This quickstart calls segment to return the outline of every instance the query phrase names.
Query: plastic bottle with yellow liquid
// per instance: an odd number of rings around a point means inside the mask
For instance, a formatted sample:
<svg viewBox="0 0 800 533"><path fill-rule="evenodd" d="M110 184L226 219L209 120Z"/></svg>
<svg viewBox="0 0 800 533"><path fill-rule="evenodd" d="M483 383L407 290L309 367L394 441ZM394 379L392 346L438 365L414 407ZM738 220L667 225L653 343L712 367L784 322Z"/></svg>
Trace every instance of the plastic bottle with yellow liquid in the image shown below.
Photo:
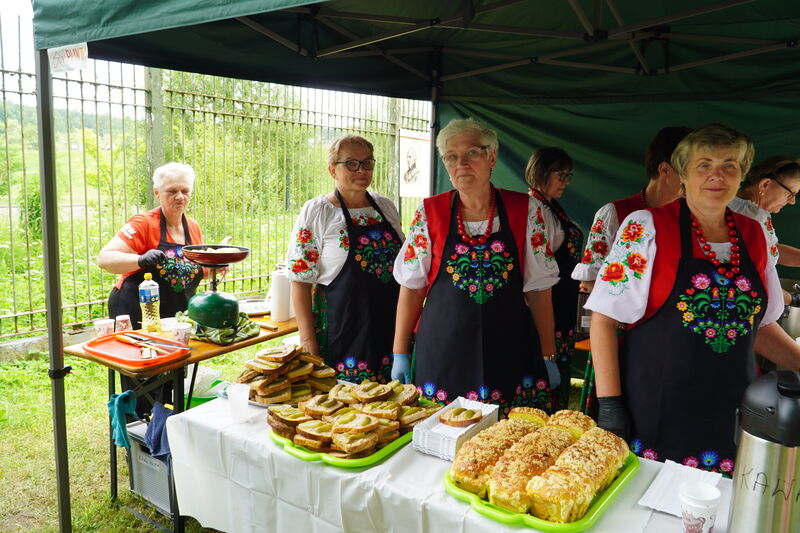
<svg viewBox="0 0 800 533"><path fill-rule="evenodd" d="M159 308L160 299L159 286L156 282L152 280L152 273L144 273L144 280L139 286L139 298L142 314L142 329L145 331L152 331L156 332L161 331L161 325Z"/></svg>

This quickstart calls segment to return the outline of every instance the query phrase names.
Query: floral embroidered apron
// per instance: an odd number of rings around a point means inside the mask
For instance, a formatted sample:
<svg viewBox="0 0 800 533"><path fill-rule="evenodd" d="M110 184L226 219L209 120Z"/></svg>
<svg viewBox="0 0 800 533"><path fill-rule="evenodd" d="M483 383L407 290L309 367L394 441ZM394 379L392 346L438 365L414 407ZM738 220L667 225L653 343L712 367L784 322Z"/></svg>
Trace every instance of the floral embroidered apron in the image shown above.
<svg viewBox="0 0 800 533"><path fill-rule="evenodd" d="M577 225L571 221L565 211L555 199L549 201L538 193L534 195L554 214L559 221L564 232L564 241L554 254L561 275L559 281L552 289L552 299L554 311L555 329L555 338L557 353L557 363L562 381L554 395L554 409L568 408L572 357L574 351L579 281L571 279L569 275L580 261L583 233Z"/></svg>
<svg viewBox="0 0 800 533"><path fill-rule="evenodd" d="M494 191L501 229L492 233L485 244L473 246L462 242L458 230L457 219L458 193L451 207L448 231L438 272L429 290L418 326L414 356L415 382L425 398L443 403L451 402L459 396L499 405L504 415L514 406L528 406L546 409L550 406L549 386L535 328L523 294L518 251L501 195Z"/></svg>
<svg viewBox="0 0 800 533"><path fill-rule="evenodd" d="M401 245L398 234L370 195L365 193L368 201L380 216L380 220L365 226L355 224L337 189L336 193L346 222L349 244L348 256L337 277L328 285L316 285L314 292L314 309L318 343L328 365L336 369L338 379L359 383L365 379L387 383L391 378L391 356L399 287L392 274L394 261Z"/></svg>
<svg viewBox="0 0 800 533"><path fill-rule="evenodd" d="M166 219L160 211L160 241L157 248L165 253L166 261L152 268L143 269L126 277L119 289L112 289L108 303L110 316L114 317L120 314L129 314L134 329L141 328L141 311L138 295L138 286L144 279L144 274L148 272L159 285L160 307L160 317L172 317L179 311L187 311L188 301L194 294L197 286L203 278L201 267L183 258L182 250L183 246L192 244L186 217L183 215L182 222L186 244L178 244L167 240L166 229Z"/></svg>
<svg viewBox="0 0 800 533"><path fill-rule="evenodd" d="M767 305L767 293L739 231L740 272L729 279L718 273L709 260L694 257L689 211L684 202L680 203L680 244L681 254L673 287L666 301L651 317L627 332L621 354L621 377L624 397L633 420L631 450L647 458L663 461L667 459L692 466L732 474L736 451L734 439L736 409L740 406L744 391L756 374L753 345L756 332Z"/></svg>

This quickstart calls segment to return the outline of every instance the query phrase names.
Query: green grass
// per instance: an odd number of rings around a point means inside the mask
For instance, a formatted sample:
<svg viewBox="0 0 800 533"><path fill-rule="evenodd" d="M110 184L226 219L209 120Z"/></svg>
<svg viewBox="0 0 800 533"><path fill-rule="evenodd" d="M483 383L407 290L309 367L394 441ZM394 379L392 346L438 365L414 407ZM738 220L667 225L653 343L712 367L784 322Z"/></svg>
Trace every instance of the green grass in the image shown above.
<svg viewBox="0 0 800 533"><path fill-rule="evenodd" d="M0 532L58 532L58 520L50 381L47 375L49 363L45 354L33 358L0 363ZM119 499L113 503L110 498L109 483L107 395L107 367L69 356L64 363L73 367L73 373L65 378L66 413L72 521L74 531L89 532L139 533L158 531L119 506L126 505L170 528L171 522L130 493L125 451L117 450ZM263 344L209 360L202 365L221 370L223 379L233 380L243 368L243 363ZM188 518L187 532L214 531L201 527L194 519Z"/></svg>

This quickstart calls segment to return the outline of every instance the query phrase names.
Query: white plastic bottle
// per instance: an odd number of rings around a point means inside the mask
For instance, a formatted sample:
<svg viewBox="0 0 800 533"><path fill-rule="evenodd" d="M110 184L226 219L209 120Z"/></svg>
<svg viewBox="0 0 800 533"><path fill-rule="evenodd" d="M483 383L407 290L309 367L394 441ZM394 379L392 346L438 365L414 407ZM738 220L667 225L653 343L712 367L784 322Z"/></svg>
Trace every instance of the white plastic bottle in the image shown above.
<svg viewBox="0 0 800 533"><path fill-rule="evenodd" d="M160 296L159 291L159 286L156 282L152 280L152 273L144 273L144 280L139 286L139 298L142 314L142 329L145 331L161 331L161 325L159 307Z"/></svg>

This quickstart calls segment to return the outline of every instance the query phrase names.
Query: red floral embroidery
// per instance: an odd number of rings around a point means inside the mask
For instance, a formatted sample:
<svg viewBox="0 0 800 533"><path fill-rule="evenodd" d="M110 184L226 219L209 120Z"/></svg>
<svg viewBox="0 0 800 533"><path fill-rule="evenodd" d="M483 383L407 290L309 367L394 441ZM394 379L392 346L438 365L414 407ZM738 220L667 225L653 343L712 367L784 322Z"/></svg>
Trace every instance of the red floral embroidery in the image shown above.
<svg viewBox="0 0 800 533"><path fill-rule="evenodd" d="M628 255L627 260L628 267L633 271L635 276L640 279L641 274L643 274L646 269L647 260L641 254L637 253L632 253Z"/></svg>
<svg viewBox="0 0 800 533"><path fill-rule="evenodd" d="M778 255L778 251L777 246L774 246L774 245L770 247L770 253L773 257L777 257Z"/></svg>
<svg viewBox="0 0 800 533"><path fill-rule="evenodd" d="M602 219L597 219L591 228L591 232L594 233L598 233L602 232L604 224Z"/></svg>
<svg viewBox="0 0 800 533"><path fill-rule="evenodd" d="M536 223L540 225L544 224L544 221L541 208L537 208L536 215Z"/></svg>
<svg viewBox="0 0 800 533"><path fill-rule="evenodd" d="M546 241L543 232L535 232L531 237L531 243L532 247L537 248L541 247Z"/></svg>
<svg viewBox="0 0 800 533"><path fill-rule="evenodd" d="M643 226L635 222L631 221L627 225L624 229L621 236L621 240L628 243L638 241L642 237L644 230Z"/></svg>
<svg viewBox="0 0 800 533"><path fill-rule="evenodd" d="M404 257L404 261L407 262L413 260L417 258L417 255L415 251L413 246L407 246L406 251Z"/></svg>
<svg viewBox="0 0 800 533"><path fill-rule="evenodd" d="M621 263L615 262L609 264L603 274L601 280L613 283L617 283L627 281L627 277L625 273L625 267Z"/></svg>
<svg viewBox="0 0 800 533"><path fill-rule="evenodd" d="M428 240L425 236L424 234L420 233L414 237L414 245L419 248L426 249L428 244Z"/></svg>
<svg viewBox="0 0 800 533"><path fill-rule="evenodd" d="M765 225L767 229L771 232L774 231L773 225L771 217L768 217L765 222Z"/></svg>
<svg viewBox="0 0 800 533"><path fill-rule="evenodd" d="M313 263L317 263L319 259L319 252L315 250L309 250L305 252L305 257L309 262Z"/></svg>
<svg viewBox="0 0 800 533"><path fill-rule="evenodd" d="M602 240L596 240L592 245L592 251L605 257L608 252L608 246L606 242Z"/></svg>
<svg viewBox="0 0 800 533"><path fill-rule="evenodd" d="M301 229L298 233L297 238L297 242L302 243L307 243L311 242L312 236L313 236L311 231L307 229Z"/></svg>
<svg viewBox="0 0 800 533"><path fill-rule="evenodd" d="M292 272L297 273L304 272L310 270L308 263L303 259L296 259L292 266Z"/></svg>
<svg viewBox="0 0 800 533"><path fill-rule="evenodd" d="M421 210L416 210L414 216L414 217L411 223L411 227L416 225L421 221L422 215L420 211Z"/></svg>
<svg viewBox="0 0 800 533"><path fill-rule="evenodd" d="M584 264L588 264L592 263L593 259L592 252L588 249L586 249L582 258L581 262Z"/></svg>
<svg viewBox="0 0 800 533"><path fill-rule="evenodd" d="M545 246L545 256L550 258L554 257L554 255L551 249L550 244L548 241Z"/></svg>

